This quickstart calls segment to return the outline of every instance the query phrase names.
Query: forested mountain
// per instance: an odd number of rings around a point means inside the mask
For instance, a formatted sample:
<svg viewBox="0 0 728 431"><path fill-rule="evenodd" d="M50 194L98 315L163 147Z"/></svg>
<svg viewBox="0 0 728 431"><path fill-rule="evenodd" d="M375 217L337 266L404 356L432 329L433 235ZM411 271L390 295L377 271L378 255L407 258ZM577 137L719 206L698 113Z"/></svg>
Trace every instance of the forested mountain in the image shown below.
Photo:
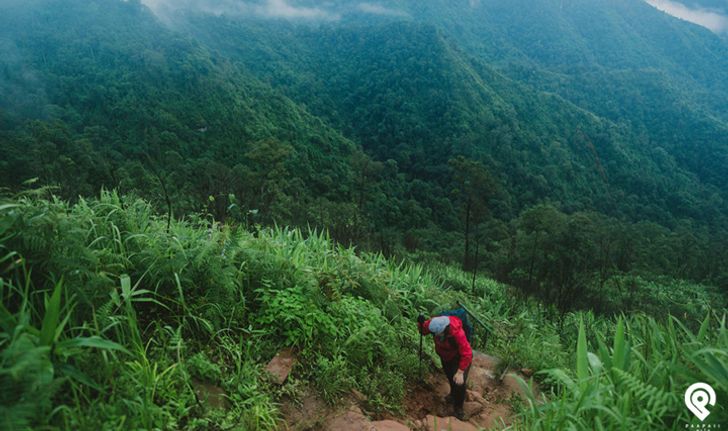
<svg viewBox="0 0 728 431"><path fill-rule="evenodd" d="M428 382L436 382L433 346L416 333L418 314L435 316L459 304L478 323L471 347L487 354L470 374L481 381L471 425L511 429L642 430L714 427L726 422L728 387L728 45L726 37L673 17L637 0L0 0L0 429L338 430L354 416L371 428L375 419L397 419L401 428L426 429L450 413ZM719 400L705 423L685 407L682 393L695 382L711 385ZM264 364L281 357L291 358L285 377L273 378ZM695 0L685 4L719 11L723 1Z"/></svg>
<svg viewBox="0 0 728 431"><path fill-rule="evenodd" d="M393 23L377 26L312 28L279 24L274 36L270 36L272 25L211 19L189 23L189 29L202 35L203 41L244 62L246 67L333 124L377 159L394 159L405 173L427 181L443 179L443 164L457 154L485 161L487 166L499 176L509 196L505 205L513 214L546 198L564 203L570 210L591 209L639 220L649 205L659 206L650 212L715 221L717 213L688 203L691 194L722 201L717 188L702 185L689 170L681 166L660 147L652 148L650 138L627 126L591 114L554 95L540 92L513 80L459 50L441 32L428 25ZM659 202L670 194L672 202ZM659 221L669 224L669 216Z"/></svg>
<svg viewBox="0 0 728 431"><path fill-rule="evenodd" d="M117 188L157 199L160 210L167 211L167 199L177 215L206 206L217 217L225 215L232 194L248 208L260 210L259 221L293 217L305 219L315 213L318 203L345 200L353 177L346 161L357 155L364 157L354 144L279 93L193 41L167 30L141 4L115 1L33 2L22 7L4 6L1 18L3 60L0 100L3 116L3 183L14 188L21 182L36 176L43 183L57 184L62 197L95 194L100 187ZM41 121L24 122L31 117Z"/></svg>
<svg viewBox="0 0 728 431"><path fill-rule="evenodd" d="M391 10L400 10L414 20L434 24L470 53L486 60L510 76L543 91L554 92L581 107L611 120L628 123L636 132L645 134L649 139L647 145L664 148L681 165L696 173L702 179L724 189L728 160L726 150L728 129L728 43L706 29L677 19L655 9L641 0L600 1L594 0L552 0L499 2L495 0L464 1L399 1L387 3Z"/></svg>
<svg viewBox="0 0 728 431"><path fill-rule="evenodd" d="M725 178L728 132L726 125L726 44L707 31L677 20L637 1L443 2L286 2L288 15L304 11L305 19L278 19L259 11L278 3L210 3L207 8L168 9L155 2L157 17L140 2L40 0L3 4L1 93L4 185L17 190L26 179L37 178L39 184L56 184L62 197L93 194L102 186L151 198L159 211L175 218L200 208L215 218L248 225L278 223L329 229L336 240L389 254L416 253L471 265L479 263L488 271L518 285L520 260L536 244L518 240L530 217L547 224L586 214L591 226L617 244L597 257L594 231L585 235L586 272L599 260L613 272L643 271L721 283L727 200ZM684 244L690 244L692 257L686 266Z"/></svg>

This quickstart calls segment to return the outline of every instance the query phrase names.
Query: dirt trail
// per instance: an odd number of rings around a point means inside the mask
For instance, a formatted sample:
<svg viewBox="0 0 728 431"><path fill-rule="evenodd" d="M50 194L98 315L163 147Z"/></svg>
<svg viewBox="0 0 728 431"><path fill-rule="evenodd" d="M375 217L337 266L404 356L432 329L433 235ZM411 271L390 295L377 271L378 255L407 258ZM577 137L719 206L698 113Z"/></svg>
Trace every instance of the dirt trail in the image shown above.
<svg viewBox="0 0 728 431"><path fill-rule="evenodd" d="M453 409L443 400L449 392L449 386L446 378L442 372L427 376L426 381L409 389L404 402L405 417L369 417L363 409L366 403L361 394L354 393L341 409L333 410L315 396L313 392L309 393L298 403L283 403L282 410L285 420L284 429L295 431L323 430L338 431L476 431L511 423L513 414L511 401L513 397L525 397L514 376L518 372L508 372L501 382L496 374L499 359L479 352L475 352L468 380L468 391L464 408L468 421L462 422L453 417Z"/></svg>

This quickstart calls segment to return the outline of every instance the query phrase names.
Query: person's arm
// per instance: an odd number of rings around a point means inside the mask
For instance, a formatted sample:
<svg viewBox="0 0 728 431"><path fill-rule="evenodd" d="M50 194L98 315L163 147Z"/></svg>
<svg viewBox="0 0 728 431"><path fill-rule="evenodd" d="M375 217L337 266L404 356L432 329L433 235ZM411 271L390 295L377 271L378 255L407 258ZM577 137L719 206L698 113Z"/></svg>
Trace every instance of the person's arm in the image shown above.
<svg viewBox="0 0 728 431"><path fill-rule="evenodd" d="M457 344L460 358L459 364L459 368L458 373L463 372L471 365L473 356L472 349L468 341L464 331L461 326L456 328L453 328L452 335L455 340Z"/></svg>
<svg viewBox="0 0 728 431"><path fill-rule="evenodd" d="M424 316L420 315L418 318L418 328L421 334L424 335L428 335L430 334L429 327L430 319L425 320Z"/></svg>

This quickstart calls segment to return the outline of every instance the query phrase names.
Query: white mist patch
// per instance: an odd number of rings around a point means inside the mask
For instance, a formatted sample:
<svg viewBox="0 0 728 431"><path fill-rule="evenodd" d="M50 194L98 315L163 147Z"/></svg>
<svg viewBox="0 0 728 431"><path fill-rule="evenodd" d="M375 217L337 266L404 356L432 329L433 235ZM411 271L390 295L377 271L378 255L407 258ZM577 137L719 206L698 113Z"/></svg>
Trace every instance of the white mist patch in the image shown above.
<svg viewBox="0 0 728 431"><path fill-rule="evenodd" d="M245 15L272 18L318 20L339 20L340 15L318 7L311 7L295 6L287 0L246 1L242 0L141 0L142 3L159 16L165 16L177 10L190 10L218 15L224 14L233 15Z"/></svg>
<svg viewBox="0 0 728 431"><path fill-rule="evenodd" d="M379 4L365 2L358 4L357 9L362 12L378 15L393 16L409 16L409 14L403 11L395 9L391 9L386 7Z"/></svg>
<svg viewBox="0 0 728 431"><path fill-rule="evenodd" d="M700 8L692 8L678 2L669 0L644 0L650 5L660 10L678 18L703 26L716 33L720 33L728 31L728 17L720 13L706 9Z"/></svg>
<svg viewBox="0 0 728 431"><path fill-rule="evenodd" d="M329 12L323 9L311 7L300 7L294 6L286 2L286 0L268 0L265 4L256 8L257 12L262 15L271 17L291 19L338 19L338 15Z"/></svg>

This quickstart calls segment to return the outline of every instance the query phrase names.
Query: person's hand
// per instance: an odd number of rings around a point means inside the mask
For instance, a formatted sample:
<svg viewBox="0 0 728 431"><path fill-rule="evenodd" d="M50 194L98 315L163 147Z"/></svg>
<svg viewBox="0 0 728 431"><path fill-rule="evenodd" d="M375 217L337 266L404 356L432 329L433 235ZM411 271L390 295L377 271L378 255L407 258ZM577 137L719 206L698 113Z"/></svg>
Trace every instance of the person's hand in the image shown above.
<svg viewBox="0 0 728 431"><path fill-rule="evenodd" d="M459 386L459 385L463 385L464 381L464 371L462 370L458 370L454 376L453 379L454 383Z"/></svg>

